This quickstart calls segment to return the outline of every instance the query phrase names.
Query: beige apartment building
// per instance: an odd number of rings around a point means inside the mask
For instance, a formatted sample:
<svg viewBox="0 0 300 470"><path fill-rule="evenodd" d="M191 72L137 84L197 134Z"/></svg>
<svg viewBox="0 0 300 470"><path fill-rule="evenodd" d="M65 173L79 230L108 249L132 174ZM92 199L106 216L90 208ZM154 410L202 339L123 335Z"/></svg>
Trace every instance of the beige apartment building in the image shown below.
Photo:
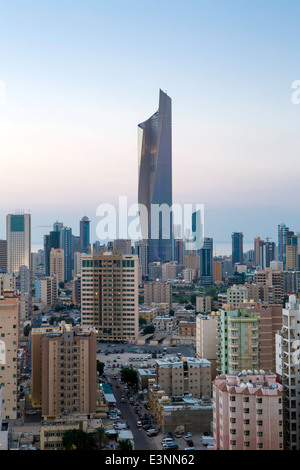
<svg viewBox="0 0 300 470"><path fill-rule="evenodd" d="M227 303L236 307L239 303L245 301L243 300L248 300L249 296L249 292L247 287L243 285L233 285L232 287L227 290Z"/></svg>
<svg viewBox="0 0 300 470"><path fill-rule="evenodd" d="M144 304L155 302L153 303L168 303L169 307L169 310L172 309L172 286L170 283L162 282L149 282L144 284Z"/></svg>
<svg viewBox="0 0 300 470"><path fill-rule="evenodd" d="M203 396L211 396L211 364L207 359L186 357L181 356L180 358L174 357L165 358L156 360L156 381L169 396L177 396L190 393L195 397L200 398Z"/></svg>
<svg viewBox="0 0 300 470"><path fill-rule="evenodd" d="M96 363L97 353L96 330L90 329L76 328L62 322L58 327L33 329L31 333L32 350L31 354L32 364L32 405L42 410L43 419L51 419L59 417L65 414L80 413L90 414L95 413L97 397L97 376Z"/></svg>
<svg viewBox="0 0 300 470"><path fill-rule="evenodd" d="M196 296L196 313L207 313L212 311L213 304L213 300L211 296L206 296L202 295L204 296Z"/></svg>
<svg viewBox="0 0 300 470"><path fill-rule="evenodd" d="M216 377L217 373L216 369L217 365L217 339L218 323L220 316L220 312L214 312L207 315L196 315L196 351L197 357L201 358L205 358L210 361L211 365L211 376L212 380Z"/></svg>
<svg viewBox="0 0 300 470"><path fill-rule="evenodd" d="M50 252L50 275L56 275L58 283L64 282L64 250L60 249L56 249L52 248Z"/></svg>
<svg viewBox="0 0 300 470"><path fill-rule="evenodd" d="M222 262L220 261L215 261L214 259L213 264L213 278L214 282L222 282Z"/></svg>
<svg viewBox="0 0 300 470"><path fill-rule="evenodd" d="M16 419L17 417L17 399L18 377L18 362L19 328L19 297L15 295L13 291L4 291L2 297L0 297L0 386L2 389L2 418L4 422Z"/></svg>
<svg viewBox="0 0 300 470"><path fill-rule="evenodd" d="M282 385L278 382L275 374L268 374L263 371L256 373L243 372L239 374L218 376L213 382L213 424L214 450L283 450L283 412Z"/></svg>
<svg viewBox="0 0 300 470"><path fill-rule="evenodd" d="M272 286L274 289L274 299L272 299L273 303L282 303L284 295L284 279L283 272L278 270L274 270L271 268L265 268L264 270L256 271L254 277L254 283L261 284L269 288ZM268 300L271 301L271 299Z"/></svg>
<svg viewBox="0 0 300 470"><path fill-rule="evenodd" d="M109 340L134 342L137 338L138 334L138 320L139 316L138 307L138 255L126 255L113 250L96 255L82 255L81 293L81 325L84 327L95 327L98 332L98 337Z"/></svg>

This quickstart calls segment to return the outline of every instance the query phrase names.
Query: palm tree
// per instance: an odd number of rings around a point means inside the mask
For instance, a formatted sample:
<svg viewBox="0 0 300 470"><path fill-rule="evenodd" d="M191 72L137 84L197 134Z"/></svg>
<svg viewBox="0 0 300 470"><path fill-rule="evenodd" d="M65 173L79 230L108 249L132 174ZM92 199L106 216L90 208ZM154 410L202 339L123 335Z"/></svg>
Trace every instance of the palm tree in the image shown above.
<svg viewBox="0 0 300 470"><path fill-rule="evenodd" d="M105 432L105 428L103 427L97 427L94 433L94 438L95 446L97 450L102 449L104 448L106 443L108 442L108 438L106 433Z"/></svg>
<svg viewBox="0 0 300 470"><path fill-rule="evenodd" d="M124 439L126 440L119 441L119 450L132 450L132 442L128 439Z"/></svg>

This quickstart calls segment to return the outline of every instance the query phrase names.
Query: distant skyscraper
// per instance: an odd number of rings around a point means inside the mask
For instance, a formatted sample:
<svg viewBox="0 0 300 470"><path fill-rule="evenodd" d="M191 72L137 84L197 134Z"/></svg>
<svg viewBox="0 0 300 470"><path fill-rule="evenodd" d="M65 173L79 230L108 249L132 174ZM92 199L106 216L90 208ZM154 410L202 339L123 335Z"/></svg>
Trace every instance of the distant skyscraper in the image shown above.
<svg viewBox="0 0 300 470"><path fill-rule="evenodd" d="M243 233L241 232L235 232L233 233L232 234L232 263L233 267L235 263L243 263Z"/></svg>
<svg viewBox="0 0 300 470"><path fill-rule="evenodd" d="M203 284L213 284L213 238L204 238L202 246L199 253L200 259L200 282Z"/></svg>
<svg viewBox="0 0 300 470"><path fill-rule="evenodd" d="M81 253L85 253L86 254L90 253L90 219L85 216L81 219L80 224L80 242L81 244L80 249Z"/></svg>
<svg viewBox="0 0 300 470"><path fill-rule="evenodd" d="M7 270L11 273L17 273L21 265L27 266L30 270L31 266L31 214L25 214L15 215L9 214L6 219L7 241Z"/></svg>
<svg viewBox="0 0 300 470"><path fill-rule="evenodd" d="M48 276L50 275L50 253L52 248L56 249L60 248L60 232L55 230L50 232L49 235L45 235L44 238L44 259L45 271L45 275Z"/></svg>
<svg viewBox="0 0 300 470"><path fill-rule="evenodd" d="M194 235L195 244L195 248L198 253L201 248L203 240L203 225L201 215L201 211L199 210L192 214L192 231Z"/></svg>
<svg viewBox="0 0 300 470"><path fill-rule="evenodd" d="M148 240L149 248L149 263L157 261L166 262L172 260L173 242L173 230L172 215L170 210L172 206L172 129L171 106L171 98L160 89L159 104L159 109L146 121L138 125L138 159L139 171L138 198L142 238ZM163 216L162 212L155 215L151 210L155 204L155 208L159 210L160 206L165 205L167 216ZM143 207L147 209L147 214L143 211Z"/></svg>
<svg viewBox="0 0 300 470"><path fill-rule="evenodd" d="M283 267L285 270L286 264L286 235L289 230L289 228L283 223L282 223L278 225L278 261L282 261L283 263Z"/></svg>
<svg viewBox="0 0 300 470"><path fill-rule="evenodd" d="M7 241L5 240L0 240L0 270L3 272L7 272Z"/></svg>
<svg viewBox="0 0 300 470"><path fill-rule="evenodd" d="M72 229L68 227L64 227L60 229L60 247L64 252L64 266L65 278L65 282L69 282L72 278L72 256L73 252L72 251Z"/></svg>

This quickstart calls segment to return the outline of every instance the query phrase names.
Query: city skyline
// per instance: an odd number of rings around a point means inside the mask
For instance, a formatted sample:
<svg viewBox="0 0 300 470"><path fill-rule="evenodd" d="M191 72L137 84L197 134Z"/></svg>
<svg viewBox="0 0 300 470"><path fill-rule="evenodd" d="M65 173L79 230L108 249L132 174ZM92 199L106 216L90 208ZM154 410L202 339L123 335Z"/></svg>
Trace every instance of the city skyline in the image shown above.
<svg viewBox="0 0 300 470"><path fill-rule="evenodd" d="M2 3L2 20L0 38L7 46L0 51L2 67L0 80L6 91L0 106L0 132L2 163L0 182L4 196L0 204L0 238L5 237L5 216L21 206L32 214L32 244L41 245L45 231L39 226L52 224L58 218L77 233L78 220L86 213L91 220L91 240L95 239L96 207L103 202L116 204L118 195L126 195L131 203L137 202L138 185L136 124L152 113L159 87L173 97L173 203L199 203L205 204L205 235L213 238L215 243L230 243L232 231L243 231L245 242L252 242L254 236L277 238L277 225L282 222L298 231L293 222L299 215L297 153L299 138L300 107L292 103L292 83L299 78L296 58L298 50L297 5L293 5L293 17L281 2L254 2L244 7L235 1L213 3L191 1L187 9L179 2L165 2L159 5L161 16L156 16L158 1L143 7L135 1L126 6L119 0L106 5L91 2L74 4L43 3L33 2L25 7ZM148 45L139 39L151 33L154 19L157 33ZM9 172L14 161L14 186L12 191L10 179L2 177ZM116 193L109 177L112 171L120 194ZM293 199L286 190L287 184L293 188ZM46 28L45 19L52 24L53 29ZM157 67L148 67L155 62Z"/></svg>

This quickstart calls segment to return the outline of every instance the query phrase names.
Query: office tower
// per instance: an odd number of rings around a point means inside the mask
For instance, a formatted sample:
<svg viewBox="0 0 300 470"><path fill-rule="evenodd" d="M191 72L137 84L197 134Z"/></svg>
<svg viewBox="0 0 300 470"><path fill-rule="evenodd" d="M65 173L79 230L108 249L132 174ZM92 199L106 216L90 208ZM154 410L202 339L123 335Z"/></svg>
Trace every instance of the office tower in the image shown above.
<svg viewBox="0 0 300 470"><path fill-rule="evenodd" d="M298 268L298 250L299 236L294 234L293 232L287 232L286 237L286 268L285 266L286 271L293 270L297 270Z"/></svg>
<svg viewBox="0 0 300 470"><path fill-rule="evenodd" d="M97 255L82 255L81 294L81 324L86 327L90 326L96 328L100 338L109 340L134 342L138 334L138 257L135 255L125 255L112 251Z"/></svg>
<svg viewBox="0 0 300 470"><path fill-rule="evenodd" d="M76 328L62 322L58 327L43 329L33 329L31 335L32 348L31 352L32 364L32 406L41 408L43 419L50 417L61 417L67 414L79 413L92 414L96 411L97 372L96 365L97 353L96 330L90 329Z"/></svg>
<svg viewBox="0 0 300 470"><path fill-rule="evenodd" d="M80 236L76 236L72 234L72 260L74 257L74 253L77 252L81 252L81 240Z"/></svg>
<svg viewBox="0 0 300 470"><path fill-rule="evenodd" d="M282 385L278 382L275 374L269 374L262 370L256 372L245 370L237 375L224 375L216 377L213 381L213 426L214 450L283 450L283 430L282 411L283 407L282 396Z"/></svg>
<svg viewBox="0 0 300 470"><path fill-rule="evenodd" d="M193 397L200 398L203 396L211 396L211 363L205 358L184 357L180 358L176 357L167 357L169 358L157 359L156 362L156 381L169 396L180 396L191 393Z"/></svg>
<svg viewBox="0 0 300 470"><path fill-rule="evenodd" d="M81 219L80 224L80 239L81 247L80 251L85 254L90 253L91 249L90 240L90 219L85 216Z"/></svg>
<svg viewBox="0 0 300 470"><path fill-rule="evenodd" d="M31 277L29 268L26 266L20 266L19 273L19 288L22 294L23 293L31 294Z"/></svg>
<svg viewBox="0 0 300 470"><path fill-rule="evenodd" d="M153 302L156 303L168 303L170 311L172 308L172 284L168 283L160 282L148 282L144 284L144 303L148 304Z"/></svg>
<svg viewBox="0 0 300 470"><path fill-rule="evenodd" d="M236 232L232 233L232 264L233 266L237 263L243 264L243 233L241 232Z"/></svg>
<svg viewBox="0 0 300 470"><path fill-rule="evenodd" d="M56 249L60 248L60 232L57 230L49 232L49 235L45 235L44 238L44 257L45 275L48 276L50 275L50 253L52 248Z"/></svg>
<svg viewBox="0 0 300 470"><path fill-rule="evenodd" d="M194 239L194 248L198 253L200 249L201 249L204 235L203 234L203 224L202 215L200 210L196 211L192 214L192 231Z"/></svg>
<svg viewBox="0 0 300 470"><path fill-rule="evenodd" d="M203 241L202 247L199 252L200 262L200 284L213 284L213 238L204 238Z"/></svg>
<svg viewBox="0 0 300 470"><path fill-rule="evenodd" d="M20 214L16 215L10 214L6 216L7 248L7 271L11 273L17 273L21 265L27 266L31 270L31 214Z"/></svg>
<svg viewBox="0 0 300 470"><path fill-rule="evenodd" d="M274 296L273 303L281 303L284 297L283 282L284 279L283 272L274 270L270 267L263 270L256 271L254 275L253 282L264 286L267 288L274 288Z"/></svg>
<svg viewBox="0 0 300 470"><path fill-rule="evenodd" d="M50 308L57 303L58 297L58 283L57 278L54 274L53 276L49 276L41 279L37 279L35 282L36 292L35 297L39 300L46 306Z"/></svg>
<svg viewBox="0 0 300 470"><path fill-rule="evenodd" d="M213 281L216 282L222 282L222 262L220 261L215 261L214 259L213 264Z"/></svg>
<svg viewBox="0 0 300 470"><path fill-rule="evenodd" d="M117 239L113 241L113 250L119 250L123 251L124 254L130 254L132 253L131 248L131 240L127 239Z"/></svg>
<svg viewBox="0 0 300 470"><path fill-rule="evenodd" d="M72 247L72 229L68 227L62 227L60 230L60 248L63 250L64 254L64 278L65 282L69 282L72 278L72 252L73 254Z"/></svg>
<svg viewBox="0 0 300 470"><path fill-rule="evenodd" d="M255 369L260 368L259 343L259 328L260 314L244 308L238 309L230 309L230 305L226 306L220 310L220 318L218 328L218 361L219 365L217 369L221 374L226 374L245 369Z"/></svg>
<svg viewBox="0 0 300 470"><path fill-rule="evenodd" d="M278 225L278 261L282 261L284 270L285 270L286 264L286 235L289 230L289 228L283 223L282 223Z"/></svg>
<svg viewBox="0 0 300 470"><path fill-rule="evenodd" d="M300 450L300 377L299 354L300 318L300 304L295 295L290 295L288 301L283 309L282 322L282 328L280 334L277 335L277 343L279 362L277 372L281 375L284 397L283 396L284 404L283 416L284 422L284 445L285 449L296 450Z"/></svg>
<svg viewBox="0 0 300 470"><path fill-rule="evenodd" d="M138 255L139 261L139 263L142 268L142 277L144 277L144 278L148 276L148 245L146 241L141 240L136 242L135 243L135 254Z"/></svg>
<svg viewBox="0 0 300 470"><path fill-rule="evenodd" d="M0 383L2 387L2 406L3 420L5 421L17 419L17 399L18 377L18 352L19 330L19 297L15 295L13 291L4 291L4 297L0 297L0 329L1 333L0 340Z"/></svg>
<svg viewBox="0 0 300 470"><path fill-rule="evenodd" d="M53 225L53 231L59 232L63 227L63 223L56 221Z"/></svg>
<svg viewBox="0 0 300 470"><path fill-rule="evenodd" d="M244 301L249 299L249 288L243 285L234 285L227 290L227 302L229 305L233 305L235 308L240 303Z"/></svg>
<svg viewBox="0 0 300 470"><path fill-rule="evenodd" d="M7 272L7 241L5 240L0 240L0 271L5 272Z"/></svg>
<svg viewBox="0 0 300 470"><path fill-rule="evenodd" d="M64 283L65 276L64 263L64 252L61 248L56 249L52 248L50 254L50 276L55 275L57 278L57 282L59 286L60 283Z"/></svg>
<svg viewBox="0 0 300 470"><path fill-rule="evenodd" d="M176 239L175 242L175 261L179 264L184 265L185 263L185 245L184 240L180 239Z"/></svg>
<svg viewBox="0 0 300 470"><path fill-rule="evenodd" d="M138 198L142 239L147 240L149 245L149 262L153 262L157 261L166 262L172 260L173 242L173 225L171 209L172 207L172 135L171 98L160 89L159 104L159 109L146 121L138 125L138 170L139 174L138 189ZM161 213L158 212L162 209Z"/></svg>

